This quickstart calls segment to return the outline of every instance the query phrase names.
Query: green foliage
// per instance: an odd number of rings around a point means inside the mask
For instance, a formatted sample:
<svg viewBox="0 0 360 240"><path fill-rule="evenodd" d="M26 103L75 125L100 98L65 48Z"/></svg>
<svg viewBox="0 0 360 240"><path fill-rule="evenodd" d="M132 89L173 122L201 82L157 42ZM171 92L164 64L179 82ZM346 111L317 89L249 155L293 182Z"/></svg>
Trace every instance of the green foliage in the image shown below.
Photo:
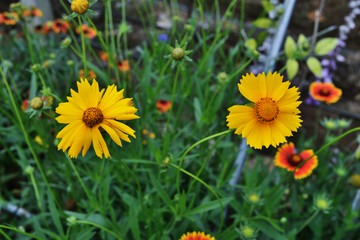
<svg viewBox="0 0 360 240"><path fill-rule="evenodd" d="M16 27L0 26L8 34L0 37L1 88L0 95L0 208L0 239L89 239L160 240L180 239L185 232L202 231L218 239L232 240L257 238L264 239L355 239L359 233L358 212L351 209L351 201L357 190L348 184L349 175L360 170L355 158L360 153L332 142L350 127L351 121L340 119L335 120L337 128L329 128L329 121L322 121L326 135L323 139L315 133L306 133L304 127L296 137L291 139L298 150L319 149L318 144L333 144L317 155L319 164L312 175L303 180L293 180L293 173L273 166L276 149L270 148L262 152L247 148L247 156L242 173L234 187L229 182L235 171L234 165L242 138L227 131L226 118L229 107L246 99L237 97L239 78L250 71L250 65L256 63L260 54L258 48L269 34L268 28L278 24L261 13L245 36L239 34L244 26L243 11L235 28L228 26L237 15L238 1L232 0L222 12L217 4L202 5L204 1L196 1L196 9L189 19L174 18L168 31L156 28L154 1L131 1L134 7L134 15L142 23L131 27L128 1L121 0L121 8L123 20L115 22L117 12L109 1L100 1L96 7L103 8L105 18L96 23L88 16L94 13L90 9L87 16L67 15L73 28L66 33L46 35L27 30L27 20L21 18ZM76 91L81 68L86 75L93 70L101 89L114 84L124 91L125 97L132 99L140 119L124 122L135 130L135 138L119 147L103 132L104 137L112 157L107 159L99 159L92 148L83 156L73 159L57 149L59 142L56 136L64 126L56 121L56 108ZM300 34L296 42L290 35L285 42L286 71L290 80L300 72L304 60L314 74L321 75L319 59L311 54L323 55L334 49L335 39L323 39L318 42L313 53L305 36ZM53 97L53 103L32 112L26 111L24 100L42 96ZM83 22L97 30L98 36L92 40L76 35L74 30ZM320 210L314 208L314 196L326 197L328 208ZM156 107L157 100L171 100L171 110L161 113ZM199 22L205 23L205 11L215 16L210 28L196 27ZM183 59L173 60L172 48L184 49ZM266 14L276 8L270 1L264 0L262 5ZM164 1L165 8L173 13L178 13L176 1L172 1L170 6ZM117 66L126 60L130 63L127 72ZM157 40L160 33L167 33L167 42ZM100 59L99 52L107 53L107 62ZM10 204L21 208L11 212ZM51 58L53 64L43 64ZM133 35L142 41L136 42ZM17 37L21 32L25 37Z"/></svg>

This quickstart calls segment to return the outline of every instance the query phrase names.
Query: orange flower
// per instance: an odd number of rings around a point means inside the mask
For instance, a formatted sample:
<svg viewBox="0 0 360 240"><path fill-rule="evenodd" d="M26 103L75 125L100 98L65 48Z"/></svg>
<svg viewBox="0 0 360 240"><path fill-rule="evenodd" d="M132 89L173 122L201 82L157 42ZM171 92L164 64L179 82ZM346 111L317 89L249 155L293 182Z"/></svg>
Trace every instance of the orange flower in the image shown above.
<svg viewBox="0 0 360 240"><path fill-rule="evenodd" d="M210 236L208 233L206 236L204 232L200 232L196 233L195 231L191 233L187 232L189 233L183 235L180 240L215 240L215 238Z"/></svg>
<svg viewBox="0 0 360 240"><path fill-rule="evenodd" d="M88 72L88 76L86 78L84 75L84 71L85 70L81 69L79 71L79 76L80 78L84 78L93 79L97 77L94 71L93 70L89 70Z"/></svg>
<svg viewBox="0 0 360 240"><path fill-rule="evenodd" d="M51 27L50 27L46 24L42 25L39 25L35 26L35 31L38 33L43 34L47 34L52 30Z"/></svg>
<svg viewBox="0 0 360 240"><path fill-rule="evenodd" d="M331 83L327 83L313 82L310 86L310 93L313 99L326 102L327 104L334 103L338 101L342 94L342 90L338 88L337 88Z"/></svg>
<svg viewBox="0 0 360 240"><path fill-rule="evenodd" d="M18 18L18 14L15 12L4 12L0 18L0 23L4 23L6 25L15 25L17 22Z"/></svg>
<svg viewBox="0 0 360 240"><path fill-rule="evenodd" d="M43 14L41 10L36 8L32 6L31 9L32 10L24 10L23 15L25 17L30 17L28 16L35 17L42 17L43 15Z"/></svg>
<svg viewBox="0 0 360 240"><path fill-rule="evenodd" d="M275 166L282 167L280 168L285 168L289 171L294 171L295 169L294 176L295 179L299 179L304 178L310 175L314 169L318 166L318 157L314 154L313 150L305 150L298 154L297 154L293 143L291 142L282 145L276 154L274 162ZM300 164L306 160L308 160L297 169L295 168Z"/></svg>
<svg viewBox="0 0 360 240"><path fill-rule="evenodd" d="M57 19L52 25L52 27L53 31L57 34L61 32L62 33L66 33L69 28L69 23L61 20L62 19Z"/></svg>
<svg viewBox="0 0 360 240"><path fill-rule="evenodd" d="M103 62L107 62L108 60L108 54L105 52L101 51L99 52L100 58Z"/></svg>
<svg viewBox="0 0 360 240"><path fill-rule="evenodd" d="M169 111L171 107L171 102L166 100L157 100L156 106L159 111L159 112L163 113Z"/></svg>
<svg viewBox="0 0 360 240"><path fill-rule="evenodd" d="M79 26L76 30L76 32L79 34L81 34L81 26L83 31L85 37L89 38L90 39L94 38L97 34L95 30L96 29L91 28L84 24L85 25Z"/></svg>
<svg viewBox="0 0 360 240"><path fill-rule="evenodd" d="M29 102L29 101L30 100L27 99L23 100L23 102L21 108L24 113L28 108Z"/></svg>
<svg viewBox="0 0 360 240"><path fill-rule="evenodd" d="M128 60L125 60L121 62L120 60L117 60L117 65L121 72L125 73L129 71L129 69L130 69Z"/></svg>

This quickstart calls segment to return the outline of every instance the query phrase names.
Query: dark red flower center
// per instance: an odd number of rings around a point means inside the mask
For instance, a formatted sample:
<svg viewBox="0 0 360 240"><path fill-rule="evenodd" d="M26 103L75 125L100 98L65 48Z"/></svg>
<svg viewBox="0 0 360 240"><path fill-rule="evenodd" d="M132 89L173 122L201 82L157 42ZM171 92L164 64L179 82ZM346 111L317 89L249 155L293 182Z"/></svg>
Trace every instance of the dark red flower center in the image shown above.
<svg viewBox="0 0 360 240"><path fill-rule="evenodd" d="M322 88L319 92L320 95L324 96L328 96L332 93L328 90L330 89L324 88Z"/></svg>
<svg viewBox="0 0 360 240"><path fill-rule="evenodd" d="M288 159L288 163L289 161L290 165L295 166L299 165L303 160L301 156L297 154L295 154L291 155Z"/></svg>

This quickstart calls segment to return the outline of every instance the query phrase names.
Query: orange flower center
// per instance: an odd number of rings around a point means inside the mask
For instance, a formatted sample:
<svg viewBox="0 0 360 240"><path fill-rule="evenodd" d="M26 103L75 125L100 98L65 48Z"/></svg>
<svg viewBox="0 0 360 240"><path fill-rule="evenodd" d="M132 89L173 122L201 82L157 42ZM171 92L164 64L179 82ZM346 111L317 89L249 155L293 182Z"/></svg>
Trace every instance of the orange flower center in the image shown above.
<svg viewBox="0 0 360 240"><path fill-rule="evenodd" d="M83 114L82 121L90 128L92 128L103 121L104 117L101 110L98 108L94 107L90 107L85 110Z"/></svg>
<svg viewBox="0 0 360 240"><path fill-rule="evenodd" d="M296 154L294 154L289 158L289 162L292 166L296 166L299 165L302 161L303 160L300 155Z"/></svg>
<svg viewBox="0 0 360 240"><path fill-rule="evenodd" d="M267 97L263 98L262 97L259 101L254 104L254 110L257 117L259 121L263 122L267 122L267 123L271 122L276 119L279 113L279 108L275 101L271 98Z"/></svg>
<svg viewBox="0 0 360 240"><path fill-rule="evenodd" d="M330 93L329 89L325 88L322 88L319 92L320 95L325 96L329 96L330 94Z"/></svg>

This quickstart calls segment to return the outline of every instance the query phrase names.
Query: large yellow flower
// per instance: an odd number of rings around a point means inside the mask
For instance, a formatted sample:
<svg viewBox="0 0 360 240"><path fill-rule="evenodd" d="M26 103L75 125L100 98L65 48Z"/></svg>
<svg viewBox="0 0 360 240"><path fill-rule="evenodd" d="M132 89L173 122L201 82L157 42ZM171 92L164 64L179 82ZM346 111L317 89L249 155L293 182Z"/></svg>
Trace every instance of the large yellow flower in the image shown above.
<svg viewBox="0 0 360 240"><path fill-rule="evenodd" d="M115 120L130 120L140 118L135 114L137 109L132 106L132 98L124 98L123 93L124 90L118 91L115 85L108 86L106 90L99 91L99 86L96 80L94 79L91 86L87 79L82 79L77 83L78 89L78 93L71 89L71 97L68 97L68 102L60 103L55 112L61 115L55 119L60 123L69 124L58 133L56 137L61 139L57 149L65 151L69 148L68 155L73 158L76 158L82 149L82 155L84 156L92 143L97 156L102 158L102 153L107 159L110 155L107 146L100 132L99 127L105 130L116 144L122 146L121 139L130 143L129 135L136 138L132 129L123 123Z"/></svg>
<svg viewBox="0 0 360 240"><path fill-rule="evenodd" d="M300 105L298 88L296 87L289 88L290 81L282 82L283 78L280 74L269 72L267 76L263 73L256 76L253 73L244 75L238 85L239 92L252 103L245 105L236 105L229 108L230 113L227 117L228 127L231 129L236 129L235 134L242 135L242 137L247 138L247 142L252 148L261 149L263 145L268 148L271 145L275 147L286 141L285 137L292 136L292 131L296 132L301 125L302 120L300 119L298 106Z"/></svg>

